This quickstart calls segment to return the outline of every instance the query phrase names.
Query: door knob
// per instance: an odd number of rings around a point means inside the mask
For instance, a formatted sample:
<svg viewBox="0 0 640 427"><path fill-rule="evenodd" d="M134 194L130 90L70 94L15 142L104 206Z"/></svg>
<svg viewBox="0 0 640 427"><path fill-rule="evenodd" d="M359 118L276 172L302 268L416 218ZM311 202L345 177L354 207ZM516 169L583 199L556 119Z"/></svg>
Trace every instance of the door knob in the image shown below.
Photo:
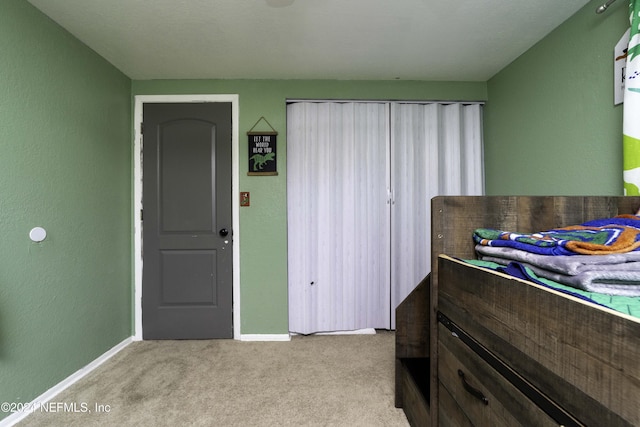
<svg viewBox="0 0 640 427"><path fill-rule="evenodd" d="M225 228L223 228L219 230L219 235L222 237L226 237L228 234L229 233L227 229Z"/></svg>

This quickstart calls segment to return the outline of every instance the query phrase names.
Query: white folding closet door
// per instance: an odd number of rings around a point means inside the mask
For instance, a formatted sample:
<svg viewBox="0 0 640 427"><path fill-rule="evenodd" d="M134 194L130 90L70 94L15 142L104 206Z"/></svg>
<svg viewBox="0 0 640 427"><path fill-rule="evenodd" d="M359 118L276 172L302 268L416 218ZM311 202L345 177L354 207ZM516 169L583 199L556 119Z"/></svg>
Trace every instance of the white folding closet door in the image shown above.
<svg viewBox="0 0 640 427"><path fill-rule="evenodd" d="M369 103L301 102L288 105L287 157L289 314L290 332L306 333L373 328L395 328L395 308L430 270L431 198L438 195L482 195L484 190L481 105L396 103Z"/></svg>
<svg viewBox="0 0 640 427"><path fill-rule="evenodd" d="M393 148L392 153L393 198L391 215L392 223L392 306L395 310L398 305L429 271L430 245L430 200L438 191L440 176L429 172L439 170L440 156L438 138L438 105L400 104L393 104L391 110L392 122L391 144ZM392 327L395 327L395 315Z"/></svg>
<svg viewBox="0 0 640 427"><path fill-rule="evenodd" d="M392 328L396 328L393 311L415 287L431 270L430 260L431 216L430 204L433 197L440 195L482 195L484 190L481 105L440 104L393 103L391 107L391 143L393 199L391 213L391 252Z"/></svg>
<svg viewBox="0 0 640 427"><path fill-rule="evenodd" d="M289 315L290 331L305 334L324 331L353 330L367 328L389 328L390 286L390 225L388 192L389 182L388 105L378 103L323 103L301 102L288 105L287 158Z"/></svg>

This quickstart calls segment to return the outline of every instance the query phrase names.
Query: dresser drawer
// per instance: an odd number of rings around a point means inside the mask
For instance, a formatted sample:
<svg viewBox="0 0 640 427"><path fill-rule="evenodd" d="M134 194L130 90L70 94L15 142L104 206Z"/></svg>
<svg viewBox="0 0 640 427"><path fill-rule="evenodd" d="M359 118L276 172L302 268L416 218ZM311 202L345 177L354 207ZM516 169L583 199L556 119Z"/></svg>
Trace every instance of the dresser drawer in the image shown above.
<svg viewBox="0 0 640 427"><path fill-rule="evenodd" d="M467 425L493 427L500 426L557 426L565 424L557 421L549 415L461 340L457 334L453 333L441 323L438 323L438 367L439 397L441 401L439 408L439 426ZM574 421L571 425L581 425Z"/></svg>

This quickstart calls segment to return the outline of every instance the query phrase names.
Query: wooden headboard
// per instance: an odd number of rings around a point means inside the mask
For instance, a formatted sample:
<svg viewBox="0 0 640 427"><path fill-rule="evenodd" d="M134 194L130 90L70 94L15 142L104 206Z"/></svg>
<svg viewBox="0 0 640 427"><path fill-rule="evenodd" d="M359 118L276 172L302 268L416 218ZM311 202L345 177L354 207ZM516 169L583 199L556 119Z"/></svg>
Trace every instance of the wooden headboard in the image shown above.
<svg viewBox="0 0 640 427"><path fill-rule="evenodd" d="M431 238L431 260L432 276L436 277L437 257L441 254L462 258L475 258L474 244L472 240L473 231L478 228L491 228L517 232L531 232L548 230L554 228L578 224L590 220L615 216L621 214L635 214L640 206L640 197L620 196L438 196L431 200L432 229Z"/></svg>

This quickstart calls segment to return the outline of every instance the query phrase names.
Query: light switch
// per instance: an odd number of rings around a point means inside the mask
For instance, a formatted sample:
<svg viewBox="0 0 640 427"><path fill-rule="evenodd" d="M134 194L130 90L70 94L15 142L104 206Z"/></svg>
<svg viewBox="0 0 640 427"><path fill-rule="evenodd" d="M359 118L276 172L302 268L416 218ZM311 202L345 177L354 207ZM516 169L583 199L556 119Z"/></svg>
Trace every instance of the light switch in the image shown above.
<svg viewBox="0 0 640 427"><path fill-rule="evenodd" d="M245 207L250 206L250 193L248 192L240 192L240 206Z"/></svg>

